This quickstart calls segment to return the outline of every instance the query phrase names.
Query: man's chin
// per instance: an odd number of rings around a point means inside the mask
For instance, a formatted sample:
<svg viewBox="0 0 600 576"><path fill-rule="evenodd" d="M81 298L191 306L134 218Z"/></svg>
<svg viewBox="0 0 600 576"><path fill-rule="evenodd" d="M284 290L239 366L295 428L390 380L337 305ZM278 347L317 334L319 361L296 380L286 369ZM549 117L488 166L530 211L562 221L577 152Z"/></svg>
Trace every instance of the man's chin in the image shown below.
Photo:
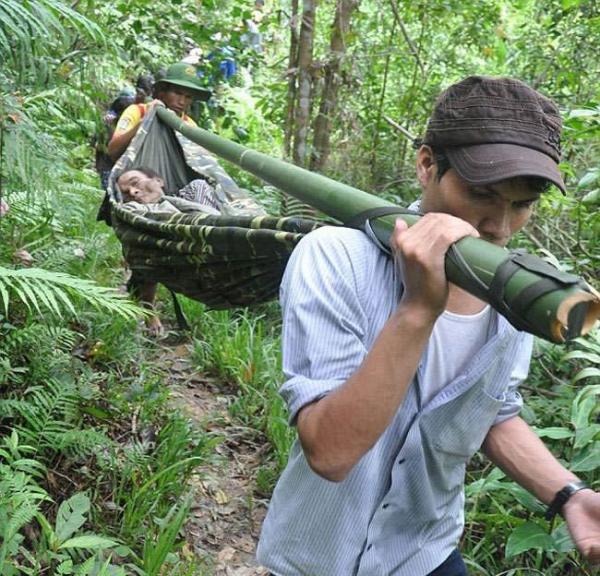
<svg viewBox="0 0 600 576"><path fill-rule="evenodd" d="M481 236L480 238L498 246L504 248L508 244L509 238L501 238L501 239L494 237L485 236Z"/></svg>

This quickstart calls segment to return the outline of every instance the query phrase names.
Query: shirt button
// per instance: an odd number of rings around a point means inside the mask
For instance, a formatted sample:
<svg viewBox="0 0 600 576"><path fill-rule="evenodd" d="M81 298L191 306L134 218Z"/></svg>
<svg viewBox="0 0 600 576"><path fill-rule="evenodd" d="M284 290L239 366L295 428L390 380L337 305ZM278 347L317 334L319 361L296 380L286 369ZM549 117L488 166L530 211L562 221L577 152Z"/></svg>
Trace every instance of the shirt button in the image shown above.
<svg viewBox="0 0 600 576"><path fill-rule="evenodd" d="M382 505L382 509L384 509L385 510L389 505L390 504L386 503Z"/></svg>
<svg viewBox="0 0 600 576"><path fill-rule="evenodd" d="M404 463L405 461L405 459L403 458L399 460L398 463L400 465Z"/></svg>
<svg viewBox="0 0 600 576"><path fill-rule="evenodd" d="M370 543L367 547L367 551L370 551L372 549L373 545L371 544Z"/></svg>

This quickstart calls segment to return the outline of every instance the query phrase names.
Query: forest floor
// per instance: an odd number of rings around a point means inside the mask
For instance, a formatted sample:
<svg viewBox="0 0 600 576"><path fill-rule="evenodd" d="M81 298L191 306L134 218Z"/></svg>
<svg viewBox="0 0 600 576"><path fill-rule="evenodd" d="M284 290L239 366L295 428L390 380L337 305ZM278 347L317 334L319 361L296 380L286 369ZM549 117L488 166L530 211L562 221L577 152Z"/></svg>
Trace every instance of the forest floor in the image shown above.
<svg viewBox="0 0 600 576"><path fill-rule="evenodd" d="M268 573L256 563L255 554L260 528L266 512L267 499L257 495L256 474L265 459L268 446L264 438L253 429L237 425L228 412L228 408L235 398L236 390L230 385L196 371L190 359L191 345L185 342L170 346L167 339L157 350L157 363L164 368L173 403L189 416L199 429L221 438L212 459L199 469L193 481L193 504L191 517L186 526L186 554L201 559L202 565L206 565L206 573L215 576L262 576Z"/></svg>

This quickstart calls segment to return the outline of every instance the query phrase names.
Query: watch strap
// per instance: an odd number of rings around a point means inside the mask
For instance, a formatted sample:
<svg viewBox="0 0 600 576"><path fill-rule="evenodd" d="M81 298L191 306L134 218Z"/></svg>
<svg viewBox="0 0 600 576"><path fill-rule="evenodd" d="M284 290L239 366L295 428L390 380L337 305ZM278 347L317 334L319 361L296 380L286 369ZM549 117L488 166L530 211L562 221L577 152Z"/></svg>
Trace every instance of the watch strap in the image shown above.
<svg viewBox="0 0 600 576"><path fill-rule="evenodd" d="M548 507L545 514L545 519L550 521L559 513L560 513L565 503L576 493L581 490L590 488L584 481L575 481L569 483L556 493L554 498Z"/></svg>

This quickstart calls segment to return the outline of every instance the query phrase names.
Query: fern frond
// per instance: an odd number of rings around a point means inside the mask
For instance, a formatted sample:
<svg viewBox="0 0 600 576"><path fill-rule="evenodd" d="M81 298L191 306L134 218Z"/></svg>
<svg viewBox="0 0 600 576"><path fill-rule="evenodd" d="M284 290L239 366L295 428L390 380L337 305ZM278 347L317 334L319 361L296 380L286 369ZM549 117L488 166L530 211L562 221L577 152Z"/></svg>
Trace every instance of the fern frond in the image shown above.
<svg viewBox="0 0 600 576"><path fill-rule="evenodd" d="M111 449L114 445L113 441L105 434L99 430L91 428L85 429L76 429L63 432L57 439L57 448L68 455L73 458L83 458L87 457L91 454Z"/></svg>
<svg viewBox="0 0 600 576"><path fill-rule="evenodd" d="M95 24L71 8L65 3L58 0L30 0L24 4L21 0L2 0L0 7L0 57L11 62L22 70L35 66L34 55L50 48L73 32L83 35L95 42L104 42L104 38L100 28Z"/></svg>
<svg viewBox="0 0 600 576"><path fill-rule="evenodd" d="M55 452L58 438L67 431L72 429L75 425L78 412L78 396L74 385L48 380L43 387L37 386L29 388L24 398L17 400L6 400L0 401L0 412L10 412L15 421L13 426L23 440L41 449L48 448Z"/></svg>
<svg viewBox="0 0 600 576"><path fill-rule="evenodd" d="M11 295L19 300L31 311L36 311L41 314L43 309L61 318L65 310L76 316L77 311L74 305L74 301L82 301L97 309L131 319L141 316L143 312L137 305L112 288L103 287L91 281L74 277L63 273L44 270L39 268L17 269L9 269L0 266L0 295L5 315L8 315L9 304Z"/></svg>

